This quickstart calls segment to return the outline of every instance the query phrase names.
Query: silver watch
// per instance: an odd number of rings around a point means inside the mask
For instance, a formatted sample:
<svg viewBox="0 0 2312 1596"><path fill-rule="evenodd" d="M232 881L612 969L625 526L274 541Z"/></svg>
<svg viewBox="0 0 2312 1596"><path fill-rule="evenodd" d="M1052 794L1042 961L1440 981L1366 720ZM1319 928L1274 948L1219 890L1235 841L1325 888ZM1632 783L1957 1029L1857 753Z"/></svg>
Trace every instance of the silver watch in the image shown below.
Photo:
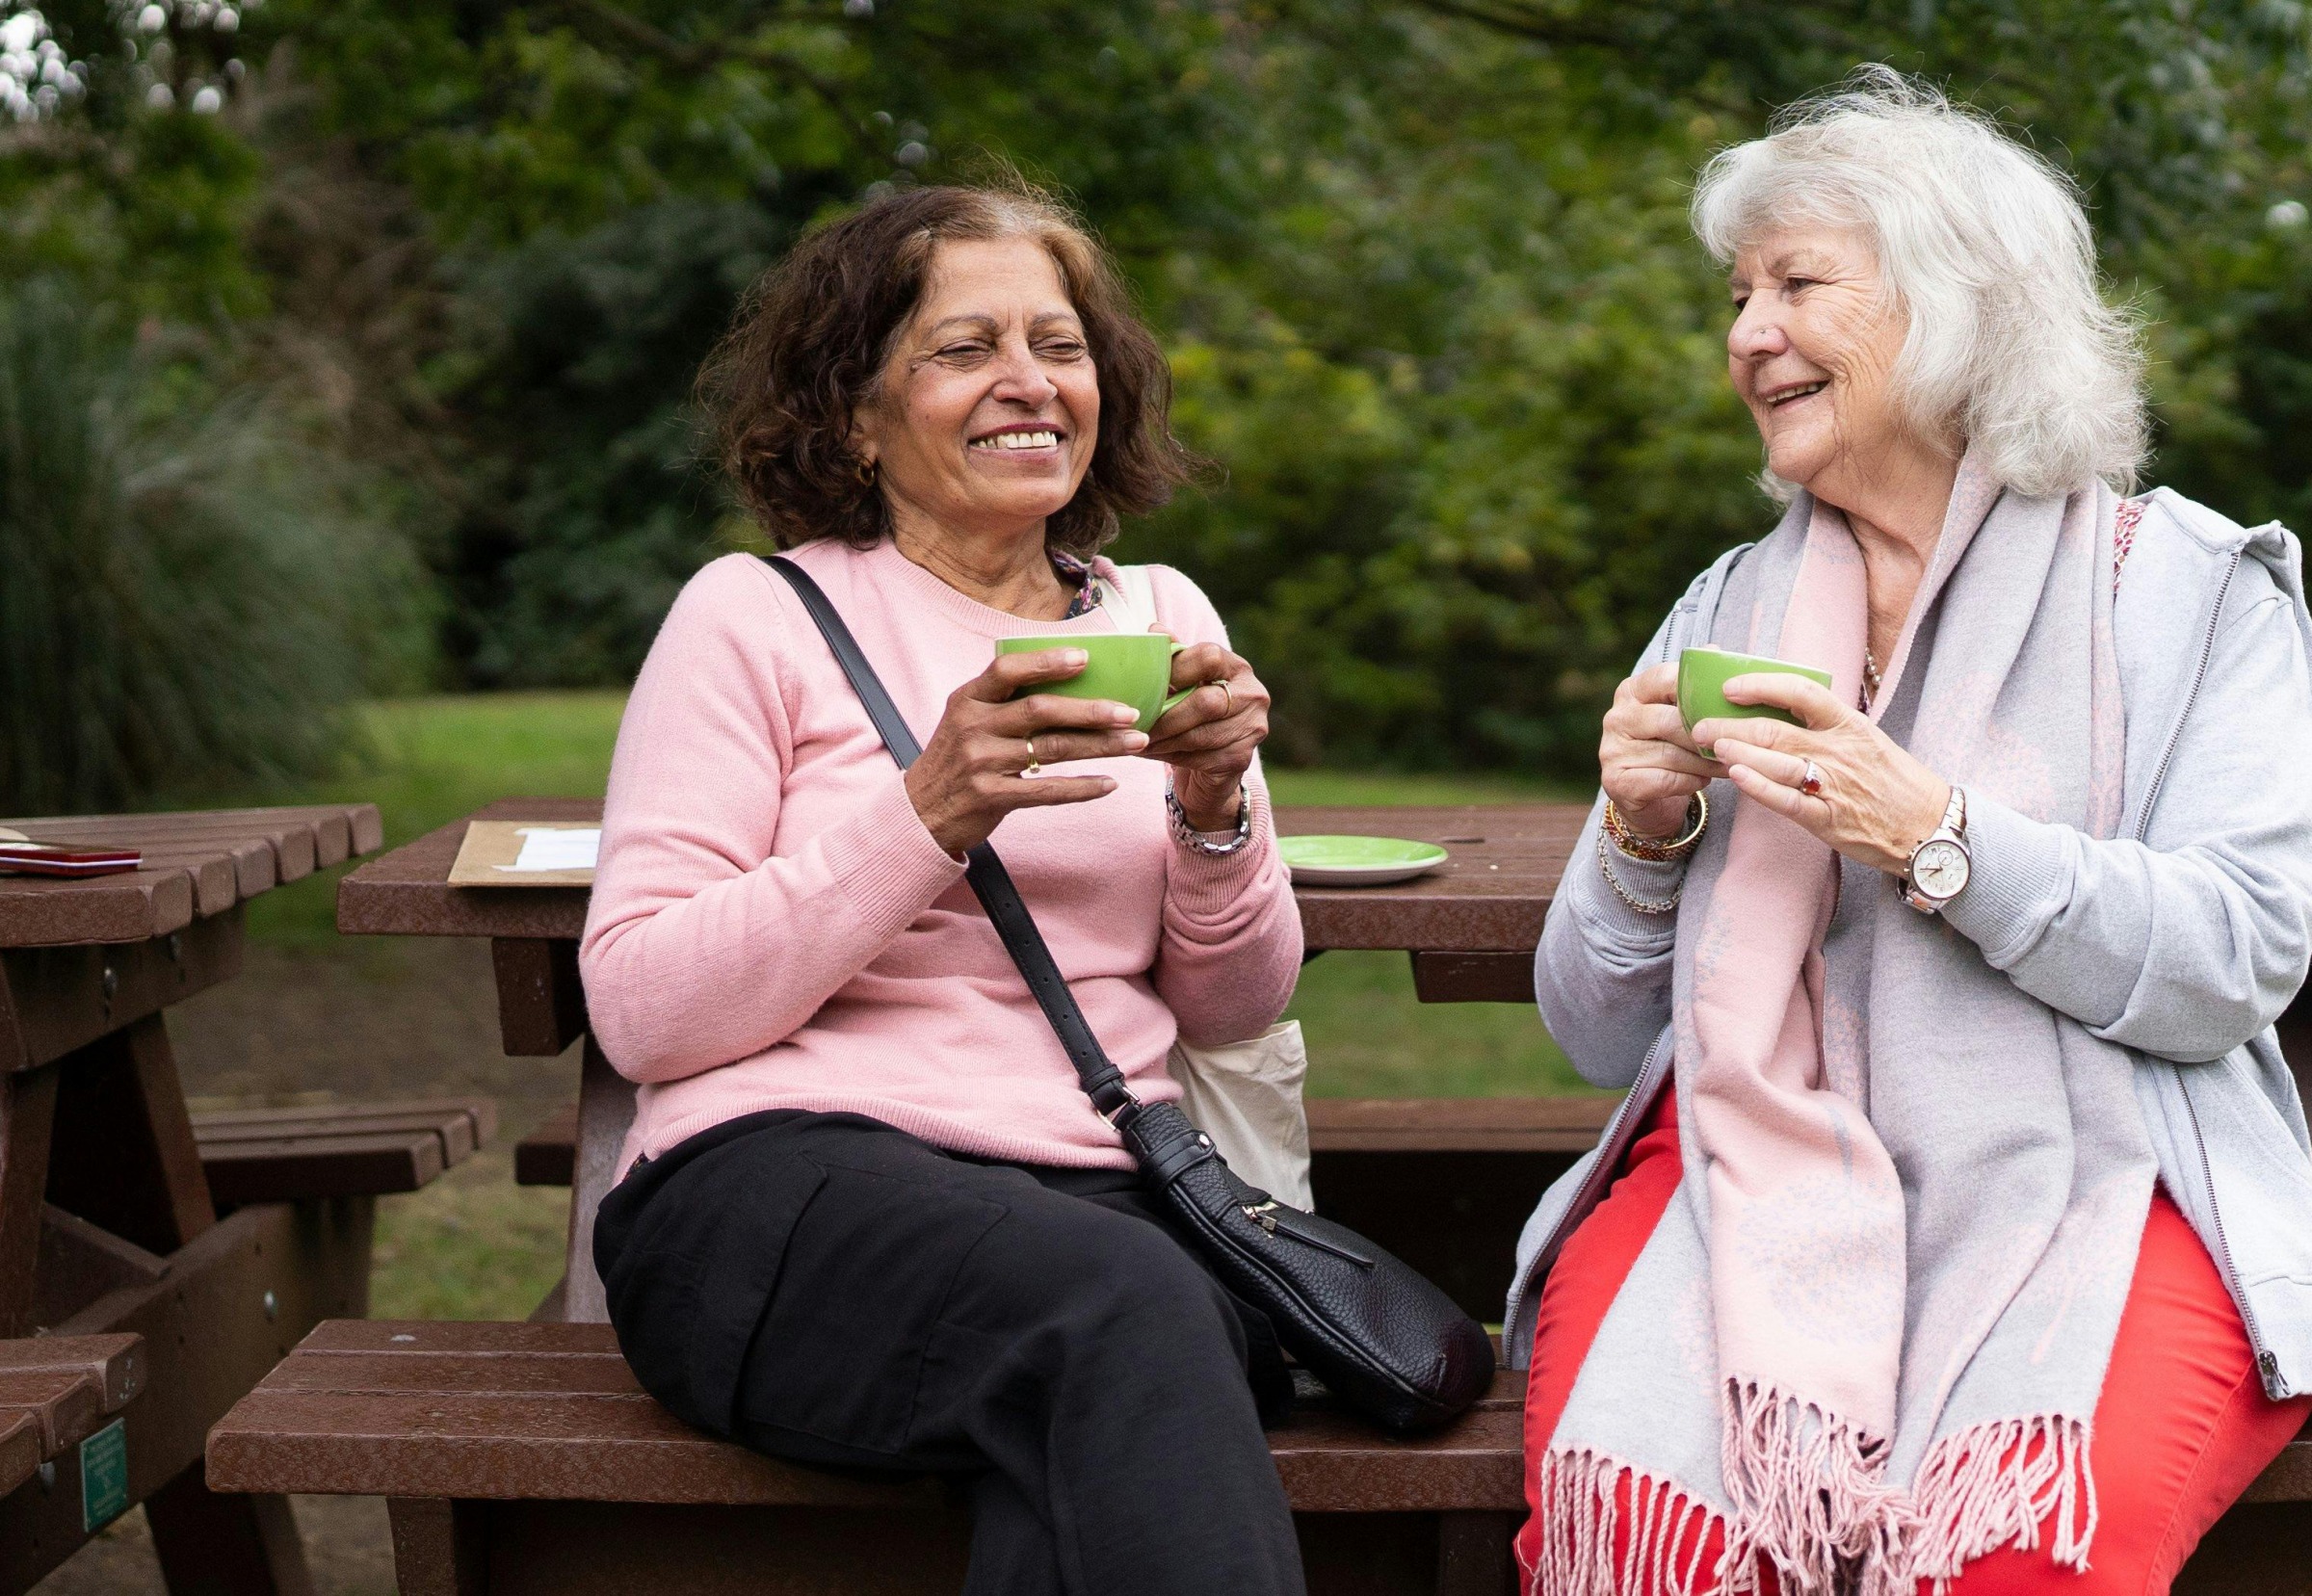
<svg viewBox="0 0 2312 1596"><path fill-rule="evenodd" d="M1954 786L1941 824L1913 850L1904 872L1896 883L1905 902L1921 913L1935 914L1964 890L1971 876L1971 855L1965 839L1966 810L1963 791Z"/></svg>

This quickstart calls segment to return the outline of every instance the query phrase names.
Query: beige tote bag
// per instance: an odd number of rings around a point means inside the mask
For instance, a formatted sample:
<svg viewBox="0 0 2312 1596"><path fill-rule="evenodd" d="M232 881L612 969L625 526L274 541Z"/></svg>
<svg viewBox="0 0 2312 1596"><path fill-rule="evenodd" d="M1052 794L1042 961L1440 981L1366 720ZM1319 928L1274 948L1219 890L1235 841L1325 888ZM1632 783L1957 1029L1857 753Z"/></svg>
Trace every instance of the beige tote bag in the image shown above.
<svg viewBox="0 0 2312 1596"><path fill-rule="evenodd" d="M1176 1040L1167 1060L1169 1070L1182 1089L1182 1110L1213 1141L1227 1164L1243 1179L1290 1206L1313 1212L1307 1126L1302 1097L1308 1060L1299 1021L1274 1025L1257 1037L1215 1046L1198 1046ZM1102 584L1102 603L1116 612L1120 631L1144 632L1157 626L1152 586L1145 566L1118 566L1117 584Z"/></svg>

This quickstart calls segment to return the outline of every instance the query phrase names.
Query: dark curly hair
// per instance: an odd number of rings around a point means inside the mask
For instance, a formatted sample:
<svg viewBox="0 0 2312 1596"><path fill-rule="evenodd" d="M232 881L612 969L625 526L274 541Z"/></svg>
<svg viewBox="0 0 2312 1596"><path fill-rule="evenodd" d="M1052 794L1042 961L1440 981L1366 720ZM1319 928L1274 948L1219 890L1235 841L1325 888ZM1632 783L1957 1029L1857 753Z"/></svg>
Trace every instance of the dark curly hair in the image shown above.
<svg viewBox="0 0 2312 1596"><path fill-rule="evenodd" d="M1033 237L1048 251L1081 321L1097 375L1102 413L1090 469L1071 500L1046 522L1047 545L1087 559L1116 535L1120 515L1155 510L1196 465L1169 431L1170 376L1161 347L1133 308L1129 292L1104 249L1053 197L1021 182L993 186L929 186L893 191L810 234L751 286L729 330L701 370L697 397L713 423L720 459L743 504L781 549L832 534L862 549L889 535L886 502L850 443L854 410L871 401L891 348L919 302L935 247L943 241Z"/></svg>

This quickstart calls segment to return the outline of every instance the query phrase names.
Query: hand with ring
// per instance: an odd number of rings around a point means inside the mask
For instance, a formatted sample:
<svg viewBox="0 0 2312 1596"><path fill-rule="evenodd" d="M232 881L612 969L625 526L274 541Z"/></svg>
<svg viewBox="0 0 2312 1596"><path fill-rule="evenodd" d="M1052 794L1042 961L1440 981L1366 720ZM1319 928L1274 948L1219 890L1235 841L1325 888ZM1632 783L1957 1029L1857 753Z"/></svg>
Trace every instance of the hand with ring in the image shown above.
<svg viewBox="0 0 2312 1596"><path fill-rule="evenodd" d="M1192 826L1209 832L1234 828L1242 803L1242 778L1269 729L1270 693L1246 661L1219 644L1198 642L1173 655L1170 687L1197 689L1157 720L1143 754L1170 765L1173 790Z"/></svg>
<svg viewBox="0 0 2312 1596"><path fill-rule="evenodd" d="M1083 649L1057 648L997 656L987 669L951 693L937 726L904 778L909 798L929 832L944 850L957 857L989 836L1003 816L1017 808L1087 801L1115 791L1116 781L1107 775L1064 775L1044 772L1043 765L1141 753L1150 746L1149 736L1135 729L1136 709L1114 701L1038 693L1012 699L1018 690L1079 675L1089 661Z"/></svg>
<svg viewBox="0 0 2312 1596"><path fill-rule="evenodd" d="M1710 748L1743 796L1792 820L1843 855L1893 876L1906 870L1911 851L1939 825L1950 799L1950 785L1880 730L1868 717L1815 682L1793 674L1775 672L1736 675L1724 685L1729 703L1781 707L1806 722L1801 727L1765 719L1709 719L1695 724L1694 743Z"/></svg>
<svg viewBox="0 0 2312 1596"><path fill-rule="evenodd" d="M1677 836L1686 826L1690 800L1719 772L1686 733L1676 705L1676 664L1668 663L1646 667L1620 683L1603 721L1599 752L1602 785L1626 827L1636 836L1666 840Z"/></svg>

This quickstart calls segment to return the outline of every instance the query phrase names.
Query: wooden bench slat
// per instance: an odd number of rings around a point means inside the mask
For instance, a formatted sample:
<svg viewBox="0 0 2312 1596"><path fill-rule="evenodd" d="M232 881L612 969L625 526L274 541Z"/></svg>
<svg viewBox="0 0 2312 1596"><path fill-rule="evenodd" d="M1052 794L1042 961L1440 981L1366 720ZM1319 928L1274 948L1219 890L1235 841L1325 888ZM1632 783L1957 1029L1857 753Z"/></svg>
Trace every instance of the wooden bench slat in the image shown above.
<svg viewBox="0 0 2312 1596"><path fill-rule="evenodd" d="M101 1392L104 1412L117 1412L144 1387L145 1378L145 1350L143 1337L128 1332L84 1336L40 1336L0 1341L0 1374L50 1370L77 1371L94 1378Z"/></svg>
<svg viewBox="0 0 2312 1596"><path fill-rule="evenodd" d="M495 1129L495 1105L486 1097L216 1111L194 1116L195 1132L214 1198L230 1205L416 1190L471 1155Z"/></svg>
<svg viewBox="0 0 2312 1596"><path fill-rule="evenodd" d="M285 1125L312 1122L324 1127L359 1125L374 1119L412 1116L463 1117L472 1128L477 1143L487 1141L496 1132L496 1104L490 1097L401 1099L373 1102L337 1102L278 1107L205 1110L194 1115L196 1125L204 1135L212 1127Z"/></svg>
<svg viewBox="0 0 2312 1596"><path fill-rule="evenodd" d="M620 1358L616 1333L609 1324L596 1322L460 1321L370 1320L324 1320L298 1346L292 1355L383 1351L423 1357L451 1351L469 1356L503 1354Z"/></svg>
<svg viewBox="0 0 2312 1596"><path fill-rule="evenodd" d="M460 1164L477 1148L474 1121L463 1114L380 1113L335 1118L313 1116L266 1122L222 1123L205 1120L197 1124L197 1137L206 1158L212 1148L220 1151L246 1144L309 1142L322 1149L340 1142L384 1137L431 1135L440 1140L446 1164Z"/></svg>
<svg viewBox="0 0 2312 1596"><path fill-rule="evenodd" d="M739 1504L888 1505L922 1500L920 1484L845 1480L775 1462L689 1428L638 1388L607 1325L334 1321L318 1326L211 1434L210 1482L232 1490ZM1521 1504L1519 1439L1524 1375L1503 1371L1483 1401L1454 1426L1430 1436L1395 1439L1337 1410L1309 1406L1271 1434L1272 1451L1301 1511L1511 1510Z"/></svg>
<svg viewBox="0 0 2312 1596"><path fill-rule="evenodd" d="M529 1353L397 1355L391 1352L344 1352L292 1357L277 1367L264 1383L267 1390L379 1395L454 1394L460 1397L547 1395L642 1397L644 1393L623 1359L614 1354L579 1356Z"/></svg>
<svg viewBox="0 0 2312 1596"><path fill-rule="evenodd" d="M430 1131L393 1135L202 1144L202 1164L215 1202L233 1205L333 1196L387 1194L418 1190L441 1174L446 1166L440 1135Z"/></svg>
<svg viewBox="0 0 2312 1596"><path fill-rule="evenodd" d="M94 1431L106 1420L101 1384L97 1377L84 1371L66 1368L0 1373L0 1413L31 1414L39 1426L43 1458L52 1457Z"/></svg>
<svg viewBox="0 0 2312 1596"><path fill-rule="evenodd" d="M278 1391L262 1387L243 1399L210 1432L207 1478L212 1488L231 1491L739 1504L927 1505L941 1500L935 1485L866 1483L785 1465L697 1434L646 1398L475 1398L350 1396Z"/></svg>

